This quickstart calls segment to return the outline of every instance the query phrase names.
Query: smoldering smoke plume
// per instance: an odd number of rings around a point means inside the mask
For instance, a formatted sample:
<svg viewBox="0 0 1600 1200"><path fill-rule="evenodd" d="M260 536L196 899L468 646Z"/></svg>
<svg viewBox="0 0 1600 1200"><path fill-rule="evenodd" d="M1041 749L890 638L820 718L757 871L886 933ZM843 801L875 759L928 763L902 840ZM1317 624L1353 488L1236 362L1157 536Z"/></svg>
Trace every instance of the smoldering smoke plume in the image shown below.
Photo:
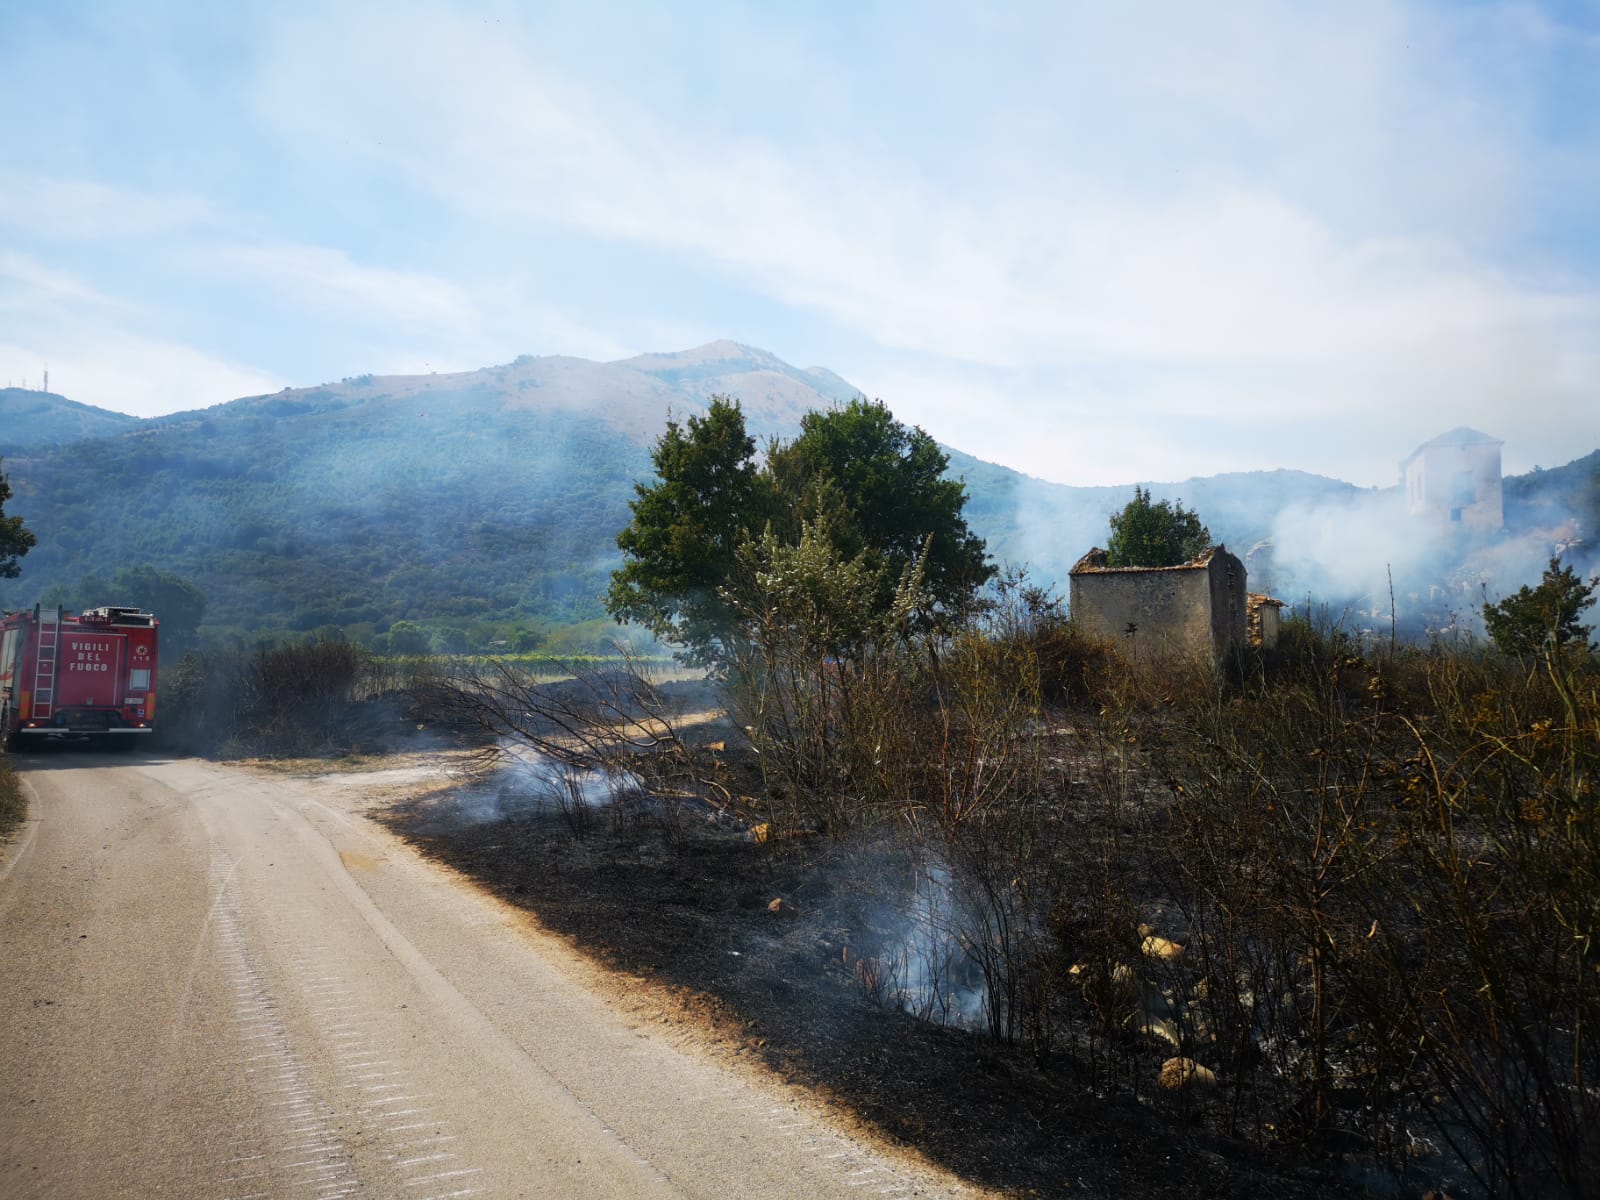
<svg viewBox="0 0 1600 1200"><path fill-rule="evenodd" d="M1401 637L1482 633L1481 606L1538 580L1550 557L1569 547L1573 520L1538 527L1474 532L1409 513L1398 490L1359 493L1337 502L1289 505L1274 520L1269 554L1250 560L1250 589L1269 592L1295 606L1346 624L1355 632L1386 632L1392 618Z"/></svg>
<svg viewBox="0 0 1600 1200"><path fill-rule="evenodd" d="M914 883L901 903L880 908L868 924L886 933L875 952L854 962L856 980L873 1001L931 1023L977 1031L993 1031L995 1014L991 1008L991 992L982 953L986 930L957 874L936 854L931 854L916 867Z"/></svg>
<svg viewBox="0 0 1600 1200"><path fill-rule="evenodd" d="M430 814L430 825L455 828L491 823L521 815L559 813L573 819L603 809L622 797L643 791L643 782L631 772L612 766L586 767L554 758L506 738L498 746L495 764L482 779L453 790L447 802L434 808Z"/></svg>

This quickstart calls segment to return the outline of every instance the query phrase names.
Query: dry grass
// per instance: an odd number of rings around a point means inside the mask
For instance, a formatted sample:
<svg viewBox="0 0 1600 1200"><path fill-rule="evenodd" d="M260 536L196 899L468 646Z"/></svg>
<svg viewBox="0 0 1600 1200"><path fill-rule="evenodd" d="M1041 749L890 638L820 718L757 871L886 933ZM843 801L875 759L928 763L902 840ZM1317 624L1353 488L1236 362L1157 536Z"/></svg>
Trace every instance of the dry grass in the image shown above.
<svg viewBox="0 0 1600 1200"><path fill-rule="evenodd" d="M26 816L27 806L23 796L20 781L8 762L6 752L0 749L0 838L8 837Z"/></svg>
<svg viewBox="0 0 1600 1200"><path fill-rule="evenodd" d="M1600 671L1574 656L1526 664L1446 647L1365 653L1335 634L1291 626L1282 653L1216 670L1192 663L1128 669L1035 596L1020 595L981 625L939 640L894 639L847 663L827 662L779 629L733 672L731 722L716 719L701 684L660 685L624 672L554 684L503 673L456 675L429 695L451 722L579 770L605 769L640 783L599 803L548 804L507 792L469 821L447 801L397 812L396 825L430 852L533 911L607 964L664 980L740 1021L765 1062L836 1097L882 1130L984 1184L1052 1193L1064 1178L1118 1180L1123 1192L1195 1191L1150 1169L1144 1146L1158 1139L1199 1164L1203 1190L1237 1194L1335 1190L1334 1177L1403 1190L1534 1197L1600 1194L1600 1057L1592 1031L1600 1014ZM1181 1055L1209 1086L1160 1089L1162 1064Z"/></svg>

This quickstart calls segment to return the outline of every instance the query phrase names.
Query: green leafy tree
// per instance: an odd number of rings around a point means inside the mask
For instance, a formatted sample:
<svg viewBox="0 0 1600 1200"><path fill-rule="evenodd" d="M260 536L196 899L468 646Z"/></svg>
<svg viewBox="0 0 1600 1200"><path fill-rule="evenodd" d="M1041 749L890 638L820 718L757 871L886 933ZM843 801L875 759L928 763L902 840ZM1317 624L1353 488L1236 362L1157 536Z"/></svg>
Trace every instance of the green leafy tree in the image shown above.
<svg viewBox="0 0 1600 1200"><path fill-rule="evenodd" d="M1134 497L1121 512L1110 517L1111 534L1107 546L1107 565L1114 567L1163 567L1180 565L1204 553L1212 544L1211 535L1196 513L1168 500L1153 502L1148 489L1136 486Z"/></svg>
<svg viewBox="0 0 1600 1200"><path fill-rule="evenodd" d="M437 654L463 654L472 651L471 640L466 630L455 626L440 626L433 631L431 642L431 650Z"/></svg>
<svg viewBox="0 0 1600 1200"><path fill-rule="evenodd" d="M206 595L188 579L145 563L119 569L105 586L106 592L98 598L85 600L83 604L134 604L151 612L159 619L163 648L169 652L194 646L206 607Z"/></svg>
<svg viewBox="0 0 1600 1200"><path fill-rule="evenodd" d="M399 620L392 624L387 635L387 648L390 653L398 655L408 655L425 654L431 649L431 639L429 633L414 622L407 620Z"/></svg>
<svg viewBox="0 0 1600 1200"><path fill-rule="evenodd" d="M19 561L37 542L36 536L26 528L20 516L7 517L4 513L4 502L11 498L12 494L7 475L0 469L0 578L16 578L20 573Z"/></svg>
<svg viewBox="0 0 1600 1200"><path fill-rule="evenodd" d="M39 603L46 609L62 608L76 612L114 602L110 586L103 577L92 573L82 577L73 586L59 581L45 588L39 595Z"/></svg>
<svg viewBox="0 0 1600 1200"><path fill-rule="evenodd" d="M1596 582L1583 580L1570 565L1562 568L1559 557L1551 557L1537 587L1523 586L1514 594L1497 603L1484 603L1482 613L1486 629L1495 646L1503 652L1518 655L1531 654L1553 647L1588 646L1589 628L1580 622L1580 614L1596 602Z"/></svg>
<svg viewBox="0 0 1600 1200"><path fill-rule="evenodd" d="M900 581L913 564L921 564L924 604L917 616L920 623L962 610L996 571L988 561L983 540L971 532L962 513L968 497L962 480L946 478L949 458L926 431L899 423L885 405L860 398L841 408L805 414L796 440L769 453L770 471L791 520L822 520L841 561L860 561L878 576L873 609L881 615L892 606ZM784 530L792 544L799 541L799 530Z"/></svg>
<svg viewBox="0 0 1600 1200"><path fill-rule="evenodd" d="M812 611L824 641L859 642L855 633L895 606L902 581L914 568L919 574L917 622L924 625L963 608L994 572L981 541L964 520L965 485L944 477L949 459L926 432L900 424L883 404L859 399L840 409L805 414L798 438L787 444L773 442L759 468L738 404L715 398L705 419L690 418L686 430L673 420L653 451L658 481L637 487L632 522L617 538L626 560L613 577L607 604L616 619L639 621L658 637L684 646L689 661L713 664L724 660L728 642L751 613L771 611L759 595L765 583L753 564L834 562L850 574L850 587L828 588L813 571L809 605L792 605L790 611ZM849 595L851 611L822 613L817 606ZM804 547L800 559L787 559L780 551ZM759 540L761 554L745 552Z"/></svg>
<svg viewBox="0 0 1600 1200"><path fill-rule="evenodd" d="M770 640L774 628L782 628L803 650L806 664L814 664L819 657L855 658L863 647L881 639L889 627L879 603L885 569L863 550L850 560L841 558L828 516L814 521L803 521L799 541L792 544L780 538L769 525L760 538L745 547L745 556L755 585L751 592L759 604L746 614L757 624L768 627L762 633Z"/></svg>
<svg viewBox="0 0 1600 1200"><path fill-rule="evenodd" d="M650 629L656 637L683 645L689 661L705 664L718 658L720 643L736 620L723 591L736 571L739 548L763 528L769 508L768 490L755 464L755 441L748 435L739 403L714 396L704 417L690 415L686 427L671 419L651 454L657 481L635 486L636 498L629 504L634 518L616 539L626 561L612 576L607 598L608 609L617 620L631 620Z"/></svg>

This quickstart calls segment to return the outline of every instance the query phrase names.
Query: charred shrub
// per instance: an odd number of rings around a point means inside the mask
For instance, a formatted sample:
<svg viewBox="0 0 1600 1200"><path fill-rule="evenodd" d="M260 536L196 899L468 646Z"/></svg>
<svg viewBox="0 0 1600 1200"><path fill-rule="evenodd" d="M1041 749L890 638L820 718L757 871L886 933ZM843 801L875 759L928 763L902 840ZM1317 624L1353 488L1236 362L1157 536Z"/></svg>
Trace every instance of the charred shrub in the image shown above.
<svg viewBox="0 0 1600 1200"><path fill-rule="evenodd" d="M1367 657L1344 647L1257 692L1219 695L1210 707L1176 709L1148 745L1152 766L1170 781L1169 838L1159 845L1161 888L1183 911L1196 1004L1192 1028L1224 1081L1210 1108L1229 1129L1301 1143L1356 1145L1387 1172L1402 1177L1421 1145L1437 1170L1493 1195L1594 1194L1600 1162L1593 1081L1600 1059L1585 1032L1600 1016L1600 978L1593 950L1600 884L1594 787L1600 752L1593 734L1600 712L1594 681L1551 661L1534 673L1472 653L1408 650Z"/></svg>
<svg viewBox="0 0 1600 1200"><path fill-rule="evenodd" d="M194 753L236 752L241 753L303 754L327 751L340 740L345 714L364 686L369 664L360 650L342 641L312 641L261 647L252 652L222 650L188 654L162 679L161 737L173 749Z"/></svg>
<svg viewBox="0 0 1600 1200"><path fill-rule="evenodd" d="M1336 630L1292 626L1282 660L1243 680L1195 661L1119 664L1110 650L1091 689L1050 688L1055 638L1074 636L1053 608L1013 590L1011 606L938 641L906 639L811 677L820 705L798 743L817 772L772 773L794 815L831 832L899 824L924 875L903 947L883 953L863 987L874 998L1026 1048L1040 1065L1069 1060L1100 1087L1161 1092L1184 1118L1259 1144L1327 1155L1406 1183L1426 1180L1485 1195L1592 1195L1600 1188L1600 1050L1590 1032L1600 1017L1600 676L1569 657L1549 655L1536 668L1456 647L1364 649Z"/></svg>
<svg viewBox="0 0 1600 1200"><path fill-rule="evenodd" d="M242 734L255 744L293 753L327 749L340 712L353 700L364 662L360 651L344 641L315 641L261 649L245 661L239 675L243 721Z"/></svg>
<svg viewBox="0 0 1600 1200"><path fill-rule="evenodd" d="M1039 699L1046 703L1092 704L1101 700L1117 664L1114 649L1106 640L1090 635L1069 619L1062 599L1018 576L1008 576L996 585L996 600L992 608L987 635L993 642L1008 643L1031 658Z"/></svg>

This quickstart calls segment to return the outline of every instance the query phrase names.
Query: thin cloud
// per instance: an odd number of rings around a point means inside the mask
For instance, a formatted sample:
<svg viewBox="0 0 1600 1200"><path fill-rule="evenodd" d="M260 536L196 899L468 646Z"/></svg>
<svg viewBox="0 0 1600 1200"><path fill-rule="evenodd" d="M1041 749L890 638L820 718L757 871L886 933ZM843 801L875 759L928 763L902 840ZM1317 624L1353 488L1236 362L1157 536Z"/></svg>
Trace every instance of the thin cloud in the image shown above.
<svg viewBox="0 0 1600 1200"><path fill-rule="evenodd" d="M140 336L117 330L91 328L74 337L31 342L8 340L0 343L0 374L8 378L26 378L37 387L43 365L51 372L51 390L83 403L138 416L148 416L207 407L231 399L275 391L284 385L276 377L248 366L228 362L190 346Z"/></svg>
<svg viewBox="0 0 1600 1200"><path fill-rule="evenodd" d="M331 247L289 243L237 243L192 248L183 257L193 271L228 276L246 286L268 286L282 303L336 317L366 331L365 348L373 357L367 369L386 373L419 370L471 370L524 353L534 346L598 358L618 357L626 352L618 341L583 324L561 308L532 299L519 288L492 281L473 286L422 271L393 269L360 263L344 251ZM420 337L431 348L420 356L414 341Z"/></svg>
<svg viewBox="0 0 1600 1200"><path fill-rule="evenodd" d="M6 314L4 341L0 343L0 378L39 380L45 367L50 369L52 390L84 403L141 416L207 406L241 396L273 391L284 384L274 374L171 339L136 330L137 308L101 292L67 272L47 268L24 255L0 253L0 313Z"/></svg>
<svg viewBox="0 0 1600 1200"><path fill-rule="evenodd" d="M34 180L0 210L41 273L70 262L82 287L125 298L150 253L163 255L138 307L99 295L45 307L73 322L88 304L102 327L177 345L236 333L198 310L241 312L287 375L469 367L552 350L608 359L727 335L839 371L951 443L1053 479L1116 470L1120 480L1284 464L1385 484L1408 445L1465 422L1508 437L1507 464L1594 441L1600 287L1581 198L1598 160L1590 78L1588 34L1535 5L1445 6L1367 0L1321 9L1261 0L1204 12L1178 0L1139 7L1027 4L980 14L959 5L876 2L841 20L747 7L621 20L499 6L475 12L403 1L310 10L246 8L249 52L221 82L226 122L193 125L200 141L163 147L180 172L209 152L235 155L262 174L231 194L218 171L173 176L215 180L201 202L81 180ZM151 40L182 44L186 30L157 18ZM25 347L48 346L56 335L32 315ZM255 353L241 336L224 352L204 347L221 362ZM38 277L7 312L54 292ZM86 265L102 245L121 254L105 272ZM708 331L678 340L649 333L672 328Z"/></svg>
<svg viewBox="0 0 1600 1200"><path fill-rule="evenodd" d="M184 254L192 270L231 275L248 284L269 286L284 298L323 313L360 315L363 320L393 321L405 326L447 330L470 328L478 319L478 312L467 291L456 283L429 274L359 264L343 251L329 247L289 243L198 245Z"/></svg>
<svg viewBox="0 0 1600 1200"><path fill-rule="evenodd" d="M890 348L1000 369L1109 364L1145 371L1120 398L1180 418L1216 411L1280 424L1285 412L1376 421L1391 414L1397 397L1370 384L1402 384L1427 425L1456 423L1454 413L1503 404L1501 361L1522 370L1541 356L1551 364L1519 398L1520 418L1547 423L1570 412L1573 389L1536 386L1548 374L1600 388L1583 345L1600 316L1600 290L1510 276L1444 233L1410 231L1433 201L1397 215L1395 233L1348 227L1226 166L1158 195L1120 180L1097 181L1011 163L1015 176L958 198L906 161L874 161L843 140L792 148L753 137L710 134L617 97L598 97L554 67L531 42L434 9L418 11L360 38L319 39L340 49L339 67L302 52L269 62L267 103L300 133L321 126L447 200L463 218L504 231L564 224L592 235L688 254L787 304L814 309ZM1280 94L1333 148L1368 167L1399 159L1385 137L1339 123L1357 63L1356 113L1377 128L1386 112L1446 113L1457 81L1441 68L1418 90L1401 39L1439 37L1392 5L1364 5L1317 49L1287 9L1256 5L1247 56L1209 34L1192 50L1182 38L1159 39L1139 71L1238 119L1228 134L1291 143L1302 135L1268 117L1245 119ZM1468 179L1502 181L1465 147L1471 130L1453 126L1441 145L1409 150L1446 176L1463 163ZM1498 154L1512 155L1514 130L1492 120L1483 126ZM406 61L404 46L426 43L430 54ZM1291 161L1300 151L1288 144L1267 150ZM1304 70L1297 88L1283 74Z"/></svg>
<svg viewBox="0 0 1600 1200"><path fill-rule="evenodd" d="M92 285L68 272L50 267L29 256L12 251L2 251L0 255L0 310L21 316L36 312L42 308L54 308L69 304L88 305L103 308L115 303Z"/></svg>
<svg viewBox="0 0 1600 1200"><path fill-rule="evenodd" d="M126 239L173 232L211 223L216 218L211 206L202 196L149 193L125 187L114 187L95 180L53 178L29 174L0 173L0 225L55 239Z"/></svg>

